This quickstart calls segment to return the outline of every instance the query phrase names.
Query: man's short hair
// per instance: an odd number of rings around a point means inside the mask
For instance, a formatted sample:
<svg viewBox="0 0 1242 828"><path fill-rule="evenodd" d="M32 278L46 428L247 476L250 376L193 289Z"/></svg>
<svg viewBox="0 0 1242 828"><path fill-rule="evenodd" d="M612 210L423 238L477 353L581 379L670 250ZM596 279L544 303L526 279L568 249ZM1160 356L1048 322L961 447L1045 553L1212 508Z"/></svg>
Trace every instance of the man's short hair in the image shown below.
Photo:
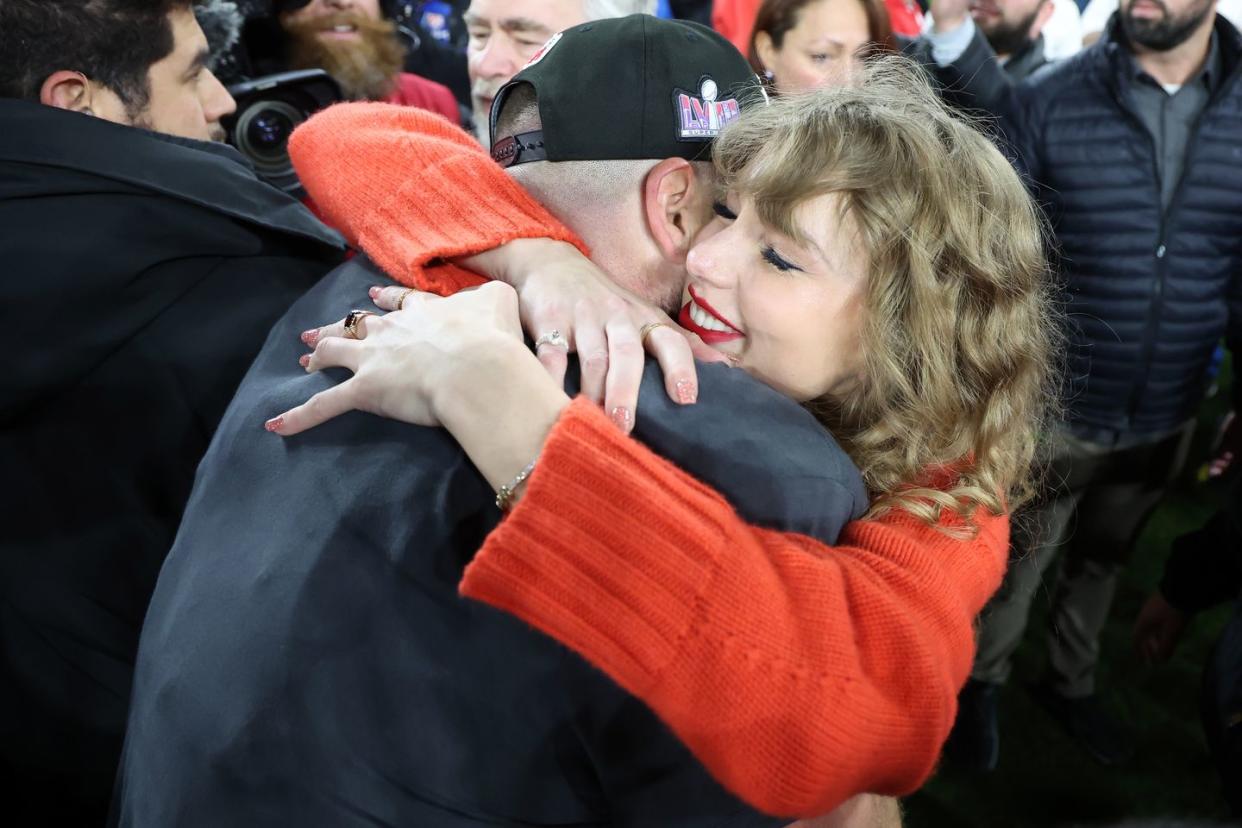
<svg viewBox="0 0 1242 828"><path fill-rule="evenodd" d="M44 81L59 69L77 71L115 93L133 118L145 110L149 102L148 68L174 51L174 35L168 17L174 9L190 7L195 0L0 0L0 97L38 101Z"/></svg>
<svg viewBox="0 0 1242 828"><path fill-rule="evenodd" d="M657 3L653 0L583 0L583 9L585 20L590 21L621 17L637 13L654 14Z"/></svg>

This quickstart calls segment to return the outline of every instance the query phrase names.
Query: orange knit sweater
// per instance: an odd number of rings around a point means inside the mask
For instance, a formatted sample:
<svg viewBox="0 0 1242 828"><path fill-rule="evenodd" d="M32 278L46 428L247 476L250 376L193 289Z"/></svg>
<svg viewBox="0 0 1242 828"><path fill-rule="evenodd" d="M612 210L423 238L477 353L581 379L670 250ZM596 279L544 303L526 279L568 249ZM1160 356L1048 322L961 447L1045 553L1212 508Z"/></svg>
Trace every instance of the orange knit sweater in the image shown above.
<svg viewBox="0 0 1242 828"><path fill-rule="evenodd" d="M830 811L857 792L907 794L928 778L955 715L957 695L974 659L972 621L999 584L1007 558L1008 518L984 516L977 538L961 542L900 512L848 525L835 548L799 535L750 527L716 493L620 432L592 405L577 399L552 429L523 499L479 551L461 583L462 594L508 611L573 648L650 706L724 785L759 809L778 815L812 816ZM446 293L480 278L449 266L432 264L437 258L477 252L521 235L575 239L465 136L423 113L375 104L346 104L316 115L296 132L290 146L302 182L336 225L395 279Z"/></svg>

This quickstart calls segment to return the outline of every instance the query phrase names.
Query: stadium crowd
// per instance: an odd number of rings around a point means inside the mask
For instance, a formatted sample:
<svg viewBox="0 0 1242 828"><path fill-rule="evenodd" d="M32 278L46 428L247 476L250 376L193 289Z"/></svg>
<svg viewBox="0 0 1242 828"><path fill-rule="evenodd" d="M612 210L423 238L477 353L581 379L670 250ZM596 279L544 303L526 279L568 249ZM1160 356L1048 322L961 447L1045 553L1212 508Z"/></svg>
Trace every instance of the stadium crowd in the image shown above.
<svg viewBox="0 0 1242 828"><path fill-rule="evenodd" d="M18 349L0 391L0 455L7 478L0 560L0 767L5 825L242 826L893 826L921 824L900 805L944 767L981 786L1027 747L1000 726L1032 608L1047 605L1046 668L1024 691L1085 756L1122 778L1140 753L1143 722L1119 713L1100 663L1126 657L1159 671L1203 617L1216 617L1197 707L1203 763L1218 775L1202 813L1242 819L1242 478L1242 385L1231 375L1242 332L1242 3L1232 0L13 0L0 0L0 315ZM1190 478L1209 518L1161 548L1163 574L1136 614L1115 601L1150 517ZM1119 620L1131 629L1129 653L1110 652L1103 631ZM1046 824L1015 811L1006 824Z"/></svg>

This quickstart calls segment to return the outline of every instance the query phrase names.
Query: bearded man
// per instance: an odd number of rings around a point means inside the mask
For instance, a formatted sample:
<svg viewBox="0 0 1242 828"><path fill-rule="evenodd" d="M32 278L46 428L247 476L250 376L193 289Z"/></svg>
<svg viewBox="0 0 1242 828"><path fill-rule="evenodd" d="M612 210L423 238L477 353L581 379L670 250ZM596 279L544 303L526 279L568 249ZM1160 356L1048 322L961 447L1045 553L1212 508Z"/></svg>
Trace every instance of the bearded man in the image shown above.
<svg viewBox="0 0 1242 828"><path fill-rule="evenodd" d="M1020 81L1048 62L1045 53L1044 28L1054 13L1054 0L973 0L970 5L970 14L975 24L994 51L1000 64L1011 79Z"/></svg>
<svg viewBox="0 0 1242 828"><path fill-rule="evenodd" d="M981 619L976 660L948 750L976 768L995 768L999 754L997 698L1025 629L1031 604L1047 580L1051 598L1048 672L1036 696L1079 743L1102 764L1120 763L1132 753L1134 738L1097 697L1094 673L1118 579L1145 520L1186 462L1197 412L1208 384L1210 362L1220 340L1227 337L1236 356L1242 349L1242 177L1237 136L1242 133L1242 34L1216 11L1216 0L1123 0L1098 43L1016 85L1005 78L969 14L969 0L935 0L932 42L938 80L959 102L991 112L1047 212L1058 256L1068 322L1064 421L1048 435L1050 491L1023 519L1015 519L1013 551L1005 583Z"/></svg>
<svg viewBox="0 0 1242 828"><path fill-rule="evenodd" d="M277 0L275 5L279 23L287 38L287 69L323 69L336 80L347 100L384 102L427 109L443 115L454 123L462 123L461 111L451 91L442 85L402 70L407 55L395 22L385 16L380 0Z"/></svg>

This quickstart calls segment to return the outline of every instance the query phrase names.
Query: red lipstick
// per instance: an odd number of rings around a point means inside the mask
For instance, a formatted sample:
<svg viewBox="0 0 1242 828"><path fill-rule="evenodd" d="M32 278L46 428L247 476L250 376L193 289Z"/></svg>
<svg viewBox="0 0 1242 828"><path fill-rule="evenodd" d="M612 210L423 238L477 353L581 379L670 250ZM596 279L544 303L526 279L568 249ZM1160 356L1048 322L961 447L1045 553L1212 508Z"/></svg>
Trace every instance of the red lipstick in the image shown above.
<svg viewBox="0 0 1242 828"><path fill-rule="evenodd" d="M699 336L706 344L713 345L740 339L744 336L737 328L698 296L691 286L689 292L692 298L681 309L678 320L680 325L687 330ZM728 331L709 330L695 322L691 313L691 306L696 306L702 312L732 329Z"/></svg>

